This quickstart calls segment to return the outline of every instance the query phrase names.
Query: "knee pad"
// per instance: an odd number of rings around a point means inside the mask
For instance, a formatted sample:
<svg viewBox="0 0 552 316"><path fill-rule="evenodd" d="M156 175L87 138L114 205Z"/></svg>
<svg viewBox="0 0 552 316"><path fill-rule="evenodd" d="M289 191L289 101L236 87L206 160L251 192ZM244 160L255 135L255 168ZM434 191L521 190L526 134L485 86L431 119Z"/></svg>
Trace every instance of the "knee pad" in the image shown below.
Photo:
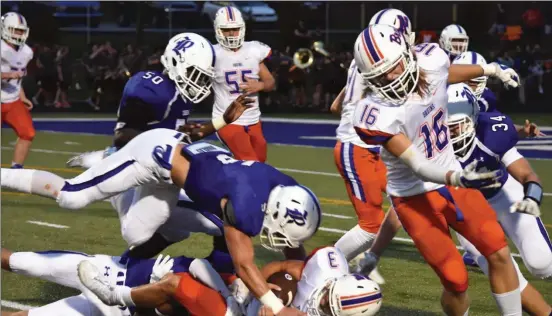
<svg viewBox="0 0 552 316"><path fill-rule="evenodd" d="M547 243L543 241L542 243L536 241L532 239L526 239L522 241L520 249L519 249L522 254L523 260L527 268L533 276L544 279L552 277L552 252L549 247Z"/></svg>
<svg viewBox="0 0 552 316"><path fill-rule="evenodd" d="M452 259L454 258L449 258L438 267L439 271L439 276L444 287L449 291L455 293L461 293L465 292L468 288L468 274L464 264L462 260Z"/></svg>

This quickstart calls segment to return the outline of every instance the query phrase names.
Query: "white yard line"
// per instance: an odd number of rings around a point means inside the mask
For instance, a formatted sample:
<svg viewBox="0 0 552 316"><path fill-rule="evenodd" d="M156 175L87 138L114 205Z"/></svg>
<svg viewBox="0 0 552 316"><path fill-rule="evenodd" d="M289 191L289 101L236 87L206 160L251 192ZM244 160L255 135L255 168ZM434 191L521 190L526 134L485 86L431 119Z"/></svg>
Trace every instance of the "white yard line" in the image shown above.
<svg viewBox="0 0 552 316"><path fill-rule="evenodd" d="M5 300L1 300L1 306L17 310L29 310L36 307L37 306L26 305L15 302Z"/></svg>
<svg viewBox="0 0 552 316"><path fill-rule="evenodd" d="M355 217L349 216L336 214L328 213L321 213L325 216L337 218L342 219L352 219Z"/></svg>
<svg viewBox="0 0 552 316"><path fill-rule="evenodd" d="M37 221L25 221L28 223L37 225L41 226L45 226L55 228L62 229L71 228L68 226L62 225L45 222Z"/></svg>

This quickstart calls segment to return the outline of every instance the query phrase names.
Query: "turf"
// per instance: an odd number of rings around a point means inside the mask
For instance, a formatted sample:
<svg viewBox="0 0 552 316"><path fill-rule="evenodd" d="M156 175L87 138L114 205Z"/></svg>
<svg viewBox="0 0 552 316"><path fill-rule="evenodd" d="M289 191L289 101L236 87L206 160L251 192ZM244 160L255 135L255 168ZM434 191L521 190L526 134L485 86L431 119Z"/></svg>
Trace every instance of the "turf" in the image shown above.
<svg viewBox="0 0 552 316"><path fill-rule="evenodd" d="M62 210L53 200L6 191L2 193L2 247L18 251L46 250L55 249L118 255L126 248L120 234L120 225L116 214L108 203L99 202L79 211ZM381 315L441 315L439 299L441 286L437 278L412 245L408 243L394 242L381 261L380 270L387 282L383 287L384 299ZM101 149L110 143L110 137L38 132L32 148L45 151L32 151L26 163L27 168L36 168L50 170L66 177L74 177L80 170L65 169L65 161L72 156L67 153ZM341 177L290 172L299 182L310 187L320 197L325 213L351 216L345 219L323 216L322 227L345 230L356 225L354 212L348 200ZM30 305L42 305L75 293L74 291L51 283L9 273L2 273L1 299ZM268 155L270 164L283 168L335 173L332 150L327 148L311 148L270 145ZM476 269L470 269L470 294L472 301L470 315L493 315L497 313L485 276ZM210 237L198 234L183 242L168 248L167 253L174 255L204 256L209 253L211 245ZM531 160L531 164L541 178L546 191L552 192L552 160ZM16 137L10 129L2 129L2 167L9 165L13 151L9 148ZM335 242L341 234L328 231L320 231L306 245L308 250ZM528 274L522 263L518 260L523 272L544 297L552 301L552 282L537 280ZM548 223L547 230L552 233L552 197L545 197L542 208L544 222ZM279 257L257 246L257 257L260 264ZM68 226L64 229L33 225L27 221L39 221ZM402 230L399 237L408 237ZM541 118L543 124L550 120Z"/></svg>

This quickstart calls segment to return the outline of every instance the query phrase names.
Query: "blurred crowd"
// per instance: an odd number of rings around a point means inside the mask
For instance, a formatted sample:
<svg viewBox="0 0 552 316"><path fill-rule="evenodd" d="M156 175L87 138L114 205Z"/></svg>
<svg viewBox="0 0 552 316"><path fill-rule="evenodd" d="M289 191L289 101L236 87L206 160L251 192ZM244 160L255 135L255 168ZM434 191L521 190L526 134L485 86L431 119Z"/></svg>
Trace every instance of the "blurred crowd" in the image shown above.
<svg viewBox="0 0 552 316"><path fill-rule="evenodd" d="M131 44L105 42L101 43L92 43L85 52L71 52L68 47L53 45L34 45L35 59L29 69L30 78L34 78L37 88L33 98L33 103L49 108L70 108L73 103L85 104L96 111L115 111L117 107L126 80L133 74L141 70L162 70L159 59L165 47L135 46ZM320 21L309 19L304 21L299 21L281 34L285 45L273 46L273 53L266 63L276 79L277 85L276 91L262 95L261 105L264 112L287 111L327 112L333 100L346 83L347 69L352 59L349 40L337 43L333 42L325 47L330 53L329 58L315 52L313 65L303 70L294 64L293 55L300 48L311 48L313 42L325 40ZM537 100L544 100L552 96L552 22L545 19L546 15L535 5L529 4L526 10L516 15L520 18L512 21L498 2L497 15L486 35L488 39L483 47L470 43L470 48L480 53L490 62L496 61L514 68L521 75L523 88L506 92L498 82L489 81L489 85L507 102L523 104ZM421 29L416 32L418 42L438 42L439 30L427 30Z"/></svg>

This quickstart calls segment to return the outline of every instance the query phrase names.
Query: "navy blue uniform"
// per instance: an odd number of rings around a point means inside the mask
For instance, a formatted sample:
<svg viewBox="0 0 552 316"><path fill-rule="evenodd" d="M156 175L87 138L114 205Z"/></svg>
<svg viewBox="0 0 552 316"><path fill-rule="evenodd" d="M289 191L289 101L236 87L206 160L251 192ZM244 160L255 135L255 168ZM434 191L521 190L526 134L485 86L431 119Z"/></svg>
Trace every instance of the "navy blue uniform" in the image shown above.
<svg viewBox="0 0 552 316"><path fill-rule="evenodd" d="M478 171L489 170L487 171L501 170L502 174L500 178L501 188L480 190L487 199L494 196L502 187L508 178L508 172L502 161L504 154L514 147L518 140L518 135L512 120L507 116L497 111L490 113L480 113L477 120L476 131L476 137L472 146L465 157L459 159L463 168L475 160L479 161L477 168Z"/></svg>
<svg viewBox="0 0 552 316"><path fill-rule="evenodd" d="M199 207L220 217L226 222L249 236L255 236L260 233L264 217L264 212L271 190L278 185L288 186L299 185L294 179L284 174L273 167L260 162L235 160L228 151L212 144L199 142L187 146L181 151L190 161L190 167L184 187L187 194ZM220 208L220 200L227 197L229 201L224 211Z"/></svg>
<svg viewBox="0 0 552 316"><path fill-rule="evenodd" d="M497 102L497 98L495 94L488 88L485 88L480 98L478 98L478 103L480 111L481 112L492 112L496 111Z"/></svg>
<svg viewBox="0 0 552 316"><path fill-rule="evenodd" d="M119 107L117 123L115 130L123 128L130 128L142 131L157 128L161 128L176 129L185 124L192 108L192 103L182 97L173 81L166 75L158 71L137 72L129 80L125 86Z"/></svg>

